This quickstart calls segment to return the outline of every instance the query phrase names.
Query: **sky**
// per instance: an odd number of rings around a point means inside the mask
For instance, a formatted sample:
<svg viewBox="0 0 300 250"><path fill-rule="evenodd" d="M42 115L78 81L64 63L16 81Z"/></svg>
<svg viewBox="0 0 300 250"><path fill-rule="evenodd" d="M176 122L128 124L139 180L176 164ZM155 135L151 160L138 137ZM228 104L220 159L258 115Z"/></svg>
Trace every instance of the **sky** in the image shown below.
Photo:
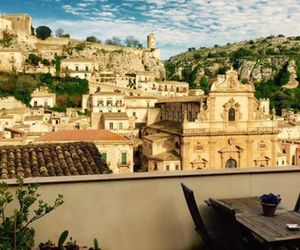
<svg viewBox="0 0 300 250"><path fill-rule="evenodd" d="M167 59L171 56L181 53L191 47L211 47L216 44L223 45L229 42L235 42L272 35L283 34L287 36L300 36L300 0L125 0L121 1L115 0L0 0L0 13L29 13L33 18L33 24L35 28L42 25L46 25L54 31L59 28L63 29L65 33L69 33L74 38L83 39L92 35L103 41L114 36L118 36L123 39L130 35L134 36L146 46L146 37L151 32L155 32L157 39L157 45L161 50L161 59Z"/></svg>

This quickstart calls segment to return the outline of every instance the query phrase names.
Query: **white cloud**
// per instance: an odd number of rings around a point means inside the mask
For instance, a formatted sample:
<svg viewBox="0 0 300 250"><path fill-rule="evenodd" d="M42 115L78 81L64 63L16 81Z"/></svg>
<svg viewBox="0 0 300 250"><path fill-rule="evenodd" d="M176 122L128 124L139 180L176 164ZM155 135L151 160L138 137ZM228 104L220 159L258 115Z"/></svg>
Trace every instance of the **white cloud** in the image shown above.
<svg viewBox="0 0 300 250"><path fill-rule="evenodd" d="M89 35L94 35L104 40L113 36L119 36L123 38L129 35L133 35L145 43L147 34L152 31L156 32L159 46L162 47L162 54L165 57L175 52L176 50L181 51L191 47L198 47L219 44L265 36L272 34L300 35L300 7L299 0L206 0L125 0L118 2L113 2L110 0L82 0L77 5L71 1L62 7L65 12L73 15L81 20L71 22L60 20L54 21L52 25L61 27L75 37L84 38Z"/></svg>

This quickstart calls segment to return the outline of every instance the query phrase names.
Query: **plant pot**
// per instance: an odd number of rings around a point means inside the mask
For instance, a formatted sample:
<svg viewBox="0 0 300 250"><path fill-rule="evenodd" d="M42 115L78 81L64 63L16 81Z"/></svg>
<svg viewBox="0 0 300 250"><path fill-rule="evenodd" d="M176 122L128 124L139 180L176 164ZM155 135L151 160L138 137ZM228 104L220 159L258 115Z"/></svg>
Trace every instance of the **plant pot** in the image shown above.
<svg viewBox="0 0 300 250"><path fill-rule="evenodd" d="M273 203L267 203L261 202L262 207L263 211L263 215L265 216L269 216L270 217L274 216L277 206L277 204Z"/></svg>

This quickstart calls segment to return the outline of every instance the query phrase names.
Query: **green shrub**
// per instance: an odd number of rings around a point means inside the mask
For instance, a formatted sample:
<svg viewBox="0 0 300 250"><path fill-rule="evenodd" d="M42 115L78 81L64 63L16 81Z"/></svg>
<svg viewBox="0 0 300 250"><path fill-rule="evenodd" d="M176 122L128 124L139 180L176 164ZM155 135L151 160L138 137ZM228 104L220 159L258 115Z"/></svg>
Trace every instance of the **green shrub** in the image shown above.
<svg viewBox="0 0 300 250"><path fill-rule="evenodd" d="M38 185L34 184L24 185L23 179L18 177L17 180L18 186L14 195L8 190L8 186L4 182L0 184L0 222L1 220L0 229L0 249L11 249L26 250L31 249L34 245L34 229L30 227L31 223L41 218L63 204L63 196L59 194L52 206L40 199L40 194L38 194ZM14 209L13 215L8 215L7 211L9 206L12 206L14 198L18 201L19 206ZM36 207L33 210L32 207Z"/></svg>
<svg viewBox="0 0 300 250"><path fill-rule="evenodd" d="M42 59L41 57L31 53L26 60L26 62L32 65L33 66L37 67L41 61Z"/></svg>

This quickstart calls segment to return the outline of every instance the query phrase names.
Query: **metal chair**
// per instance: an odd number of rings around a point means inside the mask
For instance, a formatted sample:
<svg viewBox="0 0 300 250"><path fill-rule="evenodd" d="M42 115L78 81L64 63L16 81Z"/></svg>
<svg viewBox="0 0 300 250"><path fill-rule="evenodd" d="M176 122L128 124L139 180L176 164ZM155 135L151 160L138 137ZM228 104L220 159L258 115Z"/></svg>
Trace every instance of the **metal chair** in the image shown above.
<svg viewBox="0 0 300 250"><path fill-rule="evenodd" d="M235 216L235 210L231 207L230 207L223 203L221 203L213 199L208 199L211 204L213 208L215 215L219 228L222 240L224 245L227 250L234 250L232 249L238 250L255 249L259 249L257 248L252 248L245 243L242 239L242 235L239 228L238 227Z"/></svg>
<svg viewBox="0 0 300 250"><path fill-rule="evenodd" d="M203 221L197 206L197 204L195 200L193 191L186 186L182 183L181 184L182 188L188 207L189 210L194 222L195 226L195 231L200 235L208 249L212 249L219 250L224 249L224 248L221 244L219 235L215 232L211 231L208 231Z"/></svg>
<svg viewBox="0 0 300 250"><path fill-rule="evenodd" d="M300 213L300 193L299 193L297 201L295 205L294 211Z"/></svg>

